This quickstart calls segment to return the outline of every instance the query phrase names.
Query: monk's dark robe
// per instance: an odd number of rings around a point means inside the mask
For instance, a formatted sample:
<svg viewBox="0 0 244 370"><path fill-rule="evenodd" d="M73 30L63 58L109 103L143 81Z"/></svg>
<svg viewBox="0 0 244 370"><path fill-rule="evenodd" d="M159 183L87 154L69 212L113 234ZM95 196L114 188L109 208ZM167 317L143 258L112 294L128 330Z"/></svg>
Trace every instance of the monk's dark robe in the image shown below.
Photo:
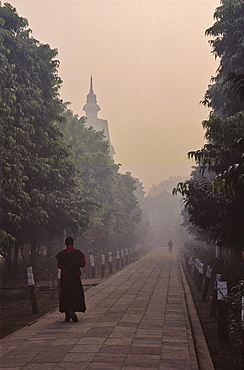
<svg viewBox="0 0 244 370"><path fill-rule="evenodd" d="M58 262L58 266L61 270L60 290L59 311L62 312L66 312L70 311L77 312L85 312L86 308L83 288L80 277L80 267L84 267L86 263L84 254L80 251L76 249L72 248L68 248L60 252L56 256Z"/></svg>

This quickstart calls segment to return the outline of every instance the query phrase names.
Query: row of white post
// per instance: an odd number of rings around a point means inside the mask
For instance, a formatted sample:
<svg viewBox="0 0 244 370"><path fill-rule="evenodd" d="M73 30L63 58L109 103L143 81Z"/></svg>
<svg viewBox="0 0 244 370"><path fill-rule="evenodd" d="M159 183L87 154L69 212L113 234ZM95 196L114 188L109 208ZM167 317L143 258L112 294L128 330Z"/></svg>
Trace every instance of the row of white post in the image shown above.
<svg viewBox="0 0 244 370"><path fill-rule="evenodd" d="M133 261L138 258L138 253L140 249L140 245L136 246L131 248L127 248L122 250L117 250L116 253L116 269L121 269L119 268L126 266L129 262ZM91 271L91 278L95 278L96 274L96 259L94 255L90 255L89 258L90 265ZM101 273L101 277L104 277L105 275L106 258L105 254L101 254L100 259ZM113 257L112 252L108 252L108 272L111 273L113 272L113 264L114 260Z"/></svg>
<svg viewBox="0 0 244 370"><path fill-rule="evenodd" d="M226 295L228 294L227 281L221 281L221 274L216 274L214 281L214 286L211 305L210 316L217 318L218 328L218 339L227 343L229 343L229 310L228 303L225 299ZM212 273L212 266L207 266L205 270L205 277L204 274L204 265L199 259L195 259L187 253L185 255L185 263L187 272L191 275L192 273L192 266L194 266L193 276L194 282L196 286L198 291L202 291L203 280L205 280L204 283L202 297L202 301L207 301L208 292L210 284ZM244 369L244 296L242 296L241 307L242 336L241 345L241 368Z"/></svg>
<svg viewBox="0 0 244 370"><path fill-rule="evenodd" d="M140 248L140 244L136 246L131 248L127 248L121 251L117 250L116 255L116 268L124 267L126 265L130 262L135 260L138 256L138 252ZM35 284L33 270L32 266L27 267L27 281L29 289L32 309L32 313L36 314L39 312L37 302L35 288ZM89 259L91 270L91 277L94 278L96 274L95 256L90 254ZM101 270L101 277L105 277L105 272L106 258L105 254L101 254L100 260ZM108 272L111 273L113 272L113 257L112 252L108 252ZM61 275L61 271L62 270L58 269L58 283L60 284Z"/></svg>
<svg viewBox="0 0 244 370"><path fill-rule="evenodd" d="M218 336L219 340L229 343L229 330L228 326L229 318L228 307L228 303L225 299L226 295L228 294L227 283L226 281L221 281L221 274L216 274L214 282L214 286L211 305L210 316L213 317L217 317L218 327ZM198 258L194 258L187 253L185 256L185 260L188 272L191 274L192 272L192 266L194 266L193 275L193 280L198 292L202 292L202 301L207 301L207 298L211 279L212 273L212 267L208 266L204 269L204 264ZM204 271L205 269L205 277L204 275ZM204 280L204 286L202 285Z"/></svg>

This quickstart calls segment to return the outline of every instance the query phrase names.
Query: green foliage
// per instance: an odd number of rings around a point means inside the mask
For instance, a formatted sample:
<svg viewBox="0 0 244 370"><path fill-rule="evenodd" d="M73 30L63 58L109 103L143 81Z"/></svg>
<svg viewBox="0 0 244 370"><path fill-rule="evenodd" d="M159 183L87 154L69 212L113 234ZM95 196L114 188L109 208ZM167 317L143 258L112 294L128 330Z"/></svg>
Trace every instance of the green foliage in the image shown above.
<svg viewBox="0 0 244 370"><path fill-rule="evenodd" d="M153 185L151 189L149 190L148 195L149 197L153 197L157 196L161 193L166 190L167 192L172 193L173 190L177 183L186 179L179 176L170 176L169 179L161 181L158 185Z"/></svg>
<svg viewBox="0 0 244 370"><path fill-rule="evenodd" d="M241 259L237 259L233 257L233 254L230 259L228 254L223 254L217 258L214 245L210 243L209 247L198 247L195 241L192 246L186 245L185 249L190 251L191 256L195 258L199 258L202 263L204 263L205 269L208 265L212 267L212 280L216 279L215 278L216 274L221 274L221 281L227 281L228 289L229 293L232 298L232 293L235 293L239 290L234 287L239 285L240 282L240 288L244 287L243 286L244 272L244 261Z"/></svg>
<svg viewBox="0 0 244 370"><path fill-rule="evenodd" d="M235 93L235 97L239 97L242 103L243 101L244 103L244 76L243 72L242 74L233 73L233 72L229 74L225 82L226 83L230 82L231 86L231 88Z"/></svg>
<svg viewBox="0 0 244 370"><path fill-rule="evenodd" d="M241 76L244 72L243 60L244 56L243 44L244 26L244 3L240 0L221 0L222 5L217 8L214 14L215 22L213 26L206 30L207 35L215 38L209 41L212 48L212 52L216 58L220 58L220 63L216 76L213 80L213 84L209 86L204 98L203 103L213 109L214 113L223 118L224 117L231 116L244 109L244 104L239 93L236 97L236 91L232 89L233 83L232 76Z"/></svg>
<svg viewBox="0 0 244 370"><path fill-rule="evenodd" d="M65 141L69 144L74 162L79 172L78 176L82 185L83 194L87 200L94 201L95 208L91 214L89 227L82 236L82 248L95 253L108 251L112 249L133 246L137 243L138 237L136 233L137 226L141 218L141 211L134 193L136 189L136 182L129 173L123 175L119 171L119 166L115 164L109 154L109 148L108 144L104 139L103 133L95 131L92 127L86 129L84 116L80 118L76 115L73 115L72 111L66 109L64 113L65 120L58 124L63 133Z"/></svg>
<svg viewBox="0 0 244 370"><path fill-rule="evenodd" d="M208 234L211 240L226 248L233 248L239 252L243 250L244 240L243 235L244 213L244 166L243 149L244 127L243 82L243 64L244 2L236 0L223 0L221 6L217 8L214 15L216 22L205 33L215 38L209 42L213 49L213 54L221 60L216 77L206 93L204 103L212 108L210 118L202 123L205 130L207 142L201 150L188 152L188 157L194 159L198 165L198 178L194 177L184 184L178 184L174 194L181 193L184 197L184 201L190 216L190 222L204 233Z"/></svg>
<svg viewBox="0 0 244 370"><path fill-rule="evenodd" d="M244 210L244 175L243 149L244 127L244 114L241 112L222 120L215 116L211 116L209 120L202 123L206 129L206 137L208 141L200 151L188 153L189 157L194 157L199 164L199 170L203 175L206 169L217 175L211 182L209 180L206 188L206 180L194 180L178 185L177 191L185 196L185 202L192 224L199 227L210 235L211 240L217 241L220 245L228 247L233 244L237 249L242 250L244 241L243 236Z"/></svg>
<svg viewBox="0 0 244 370"><path fill-rule="evenodd" d="M212 51L215 56L221 58L221 61L219 69L221 71L224 67L225 64L229 64L233 70L235 66L239 66L241 58L241 54L237 53L241 51L240 44L242 35L241 31L243 28L243 2L239 0L221 0L222 5L217 8L214 14L214 17L216 21L213 26L206 30L207 35L215 37L215 39L210 41L213 50ZM224 54L226 56L223 58Z"/></svg>
<svg viewBox="0 0 244 370"><path fill-rule="evenodd" d="M119 174L119 166L114 163L109 154L109 148L102 132L97 132L91 128L87 129L84 124L84 118L80 118L69 111L59 98L59 90L62 82L58 75L59 62L57 58L57 51L31 37L31 31L28 27L28 21L18 16L16 9L9 4L0 4L0 140L1 163L0 182L0 230L1 252L11 271L12 254L18 257L20 249L23 258L28 256L35 265L37 250L49 256L61 247L56 243L63 239L64 232L71 233L77 238L84 234L83 239L88 246L101 252L107 248L134 245L137 241L136 229L140 221L141 211L134 193L136 188L135 181L130 174Z"/></svg>
<svg viewBox="0 0 244 370"><path fill-rule="evenodd" d="M211 116L209 120L203 122L203 126L206 130L205 136L208 141L208 143L204 145L202 149L194 152L189 152L188 157L193 158L200 164L199 168L202 173L207 169L217 174L217 178L213 183L213 190L219 192L217 193L223 192L227 194L231 193L235 196L242 195L244 190L243 171L244 160L243 155L244 123L244 111L236 114L237 115L221 119L216 116Z"/></svg>
<svg viewBox="0 0 244 370"><path fill-rule="evenodd" d="M225 298L230 304L231 309L231 313L232 329L236 331L237 330L241 329L243 326L243 322L241 319L242 298L243 296L244 298L244 281L242 278L236 285L232 287L229 293Z"/></svg>
<svg viewBox="0 0 244 370"><path fill-rule="evenodd" d="M215 278L216 274L221 274L221 281L227 281L228 293L224 298L229 304L230 309L231 329L234 331L238 331L242 327L243 323L241 320L241 306L242 298L244 295L244 261L241 259L230 258L226 255L223 255L217 258L216 259L215 253L215 249L213 245L211 245L207 248L199 247L196 246L196 241L192 245L186 244L184 249L191 252L189 254L195 258L199 258L202 263L203 261L205 268L210 265L212 268L212 282Z"/></svg>
<svg viewBox="0 0 244 370"><path fill-rule="evenodd" d="M40 43L30 36L31 32L28 28L28 21L18 16L15 9L9 3L0 7L0 86L1 90L0 105L0 117L1 185L0 194L1 214L0 227L3 236L3 250L15 239L17 243L34 243L45 235L47 239L52 235L62 233L66 227L76 233L80 231L87 222L87 216L83 210L85 206L80 184L75 167L70 157L70 152L67 146L63 141L61 132L56 124L62 117L63 105L57 93L62 83L57 73L59 62L55 59L58 51Z"/></svg>

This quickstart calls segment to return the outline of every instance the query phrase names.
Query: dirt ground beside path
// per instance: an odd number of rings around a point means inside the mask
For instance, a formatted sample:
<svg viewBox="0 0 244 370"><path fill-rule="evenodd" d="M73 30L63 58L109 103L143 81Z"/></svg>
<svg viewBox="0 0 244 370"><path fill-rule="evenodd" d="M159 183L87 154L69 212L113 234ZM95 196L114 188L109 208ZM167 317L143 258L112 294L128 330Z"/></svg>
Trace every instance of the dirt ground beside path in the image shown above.
<svg viewBox="0 0 244 370"><path fill-rule="evenodd" d="M0 313L1 317L0 324L0 339L1 339L9 335L15 331L20 329L34 322L39 318L58 308L58 295L57 288L55 291L49 290L44 290L36 289L36 295L39 313L34 315L32 312L32 308L28 289L24 291L17 291L10 294L3 294L0 300ZM101 278L91 279L83 280L84 292L104 279ZM60 312L60 316L62 319L62 315Z"/></svg>
<svg viewBox="0 0 244 370"><path fill-rule="evenodd" d="M213 364L216 370L242 370L240 362L241 352L241 348L238 342L239 336L230 332L230 344L221 343L218 339L218 333L217 320L210 317L211 301L209 297L208 302L202 302L202 292L197 292L192 279L187 275L188 286L189 285L194 302L197 310L198 316L201 322L206 339L209 349Z"/></svg>
<svg viewBox="0 0 244 370"><path fill-rule="evenodd" d="M56 297L52 298L49 291L37 291L36 293L38 304L39 314L32 314L32 309L30 300L29 296L22 298L15 296L10 297L4 296L1 298L0 305L1 318L0 323L0 338L4 338L15 331L35 321L39 318L58 307L58 299L56 293Z"/></svg>

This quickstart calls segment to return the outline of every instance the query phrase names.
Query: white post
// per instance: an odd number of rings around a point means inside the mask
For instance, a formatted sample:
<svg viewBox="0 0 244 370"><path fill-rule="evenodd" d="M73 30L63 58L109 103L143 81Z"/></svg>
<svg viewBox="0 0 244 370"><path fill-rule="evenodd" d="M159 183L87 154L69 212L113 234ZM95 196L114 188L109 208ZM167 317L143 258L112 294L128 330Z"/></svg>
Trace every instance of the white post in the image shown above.
<svg viewBox="0 0 244 370"><path fill-rule="evenodd" d="M124 250L121 250L121 265L123 268L124 264Z"/></svg>
<svg viewBox="0 0 244 370"><path fill-rule="evenodd" d="M125 251L125 264L128 264L128 248L126 248Z"/></svg>
<svg viewBox="0 0 244 370"><path fill-rule="evenodd" d="M90 259L91 273L91 278L95 278L95 260L94 255L90 255Z"/></svg>
<svg viewBox="0 0 244 370"><path fill-rule="evenodd" d="M121 251L117 250L117 257L116 255L117 263L117 269L121 268L120 267L120 252Z"/></svg>
<svg viewBox="0 0 244 370"><path fill-rule="evenodd" d="M104 277L105 273L105 255L103 254L101 254L101 277Z"/></svg>
<svg viewBox="0 0 244 370"><path fill-rule="evenodd" d="M61 269L58 269L57 280L58 278L58 298L60 298L60 287L61 273Z"/></svg>
<svg viewBox="0 0 244 370"><path fill-rule="evenodd" d="M109 273L112 273L113 268L112 263L113 259L112 254L112 252L109 252Z"/></svg>
<svg viewBox="0 0 244 370"><path fill-rule="evenodd" d="M30 294L31 303L32 307L32 312L33 314L37 314L38 312L37 299L36 299L34 278L32 266L29 266L27 269L27 275L28 283Z"/></svg>
<svg viewBox="0 0 244 370"><path fill-rule="evenodd" d="M217 282L217 293L218 307L217 311L218 315L218 337L220 341L229 342L229 336L228 321L229 317L228 312L228 302L224 300L224 298L227 294L227 282L225 281L219 282L221 281Z"/></svg>

